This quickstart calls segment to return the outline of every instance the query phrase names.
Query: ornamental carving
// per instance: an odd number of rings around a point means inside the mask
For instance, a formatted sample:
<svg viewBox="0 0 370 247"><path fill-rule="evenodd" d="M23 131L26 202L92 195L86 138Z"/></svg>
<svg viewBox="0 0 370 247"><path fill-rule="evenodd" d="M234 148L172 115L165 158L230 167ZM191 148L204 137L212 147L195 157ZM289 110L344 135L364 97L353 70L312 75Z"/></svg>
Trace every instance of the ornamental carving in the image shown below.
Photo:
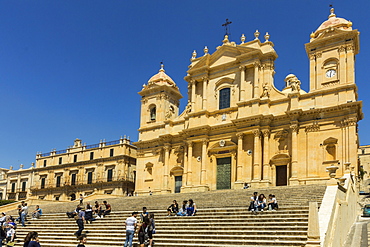
<svg viewBox="0 0 370 247"><path fill-rule="evenodd" d="M343 46L342 46L338 48L338 52L345 52L346 50L347 49Z"/></svg>
<svg viewBox="0 0 370 247"><path fill-rule="evenodd" d="M262 133L264 137L269 137L270 135L270 130L263 130Z"/></svg>
<svg viewBox="0 0 370 247"><path fill-rule="evenodd" d="M263 86L263 91L261 97L262 98L269 98L270 94L270 88L266 82Z"/></svg>
<svg viewBox="0 0 370 247"><path fill-rule="evenodd" d="M291 132L295 132L298 133L299 128L298 124L293 124L289 126L291 127L289 128L293 131Z"/></svg>
<svg viewBox="0 0 370 247"><path fill-rule="evenodd" d="M310 60L315 60L316 59L316 55L314 54L310 54L309 56Z"/></svg>
<svg viewBox="0 0 370 247"><path fill-rule="evenodd" d="M353 50L353 45L347 45L346 48L347 51Z"/></svg>
<svg viewBox="0 0 370 247"><path fill-rule="evenodd" d="M283 130L276 132L275 137L274 135L274 139L281 140L286 139L288 137L289 133L288 131L284 129L285 130Z"/></svg>
<svg viewBox="0 0 370 247"><path fill-rule="evenodd" d="M316 56L316 58L321 58L322 56L322 52L319 52L315 54Z"/></svg>
<svg viewBox="0 0 370 247"><path fill-rule="evenodd" d="M320 131L320 127L317 121L313 122L313 124L305 127L305 131L308 132L316 132Z"/></svg>
<svg viewBox="0 0 370 247"><path fill-rule="evenodd" d="M349 118L346 118L341 121L341 125L342 127L355 126L357 125L357 117L353 117Z"/></svg>
<svg viewBox="0 0 370 247"><path fill-rule="evenodd" d="M242 133L237 133L236 135L238 139L238 140L243 139L244 134Z"/></svg>
<svg viewBox="0 0 370 247"><path fill-rule="evenodd" d="M261 135L261 131L259 130L254 130L253 133L255 137L259 137Z"/></svg>

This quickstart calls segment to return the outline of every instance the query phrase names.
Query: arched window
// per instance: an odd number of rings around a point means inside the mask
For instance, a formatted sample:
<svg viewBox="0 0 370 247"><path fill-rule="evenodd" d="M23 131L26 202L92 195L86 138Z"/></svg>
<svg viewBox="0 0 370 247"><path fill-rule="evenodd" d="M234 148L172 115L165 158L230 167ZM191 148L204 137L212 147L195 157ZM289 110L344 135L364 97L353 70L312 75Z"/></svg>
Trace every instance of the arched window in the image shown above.
<svg viewBox="0 0 370 247"><path fill-rule="evenodd" d="M151 121L155 121L156 119L156 106L152 106L150 109L150 119Z"/></svg>
<svg viewBox="0 0 370 247"><path fill-rule="evenodd" d="M224 88L219 91L219 109L223 109L231 107L230 106L230 88Z"/></svg>

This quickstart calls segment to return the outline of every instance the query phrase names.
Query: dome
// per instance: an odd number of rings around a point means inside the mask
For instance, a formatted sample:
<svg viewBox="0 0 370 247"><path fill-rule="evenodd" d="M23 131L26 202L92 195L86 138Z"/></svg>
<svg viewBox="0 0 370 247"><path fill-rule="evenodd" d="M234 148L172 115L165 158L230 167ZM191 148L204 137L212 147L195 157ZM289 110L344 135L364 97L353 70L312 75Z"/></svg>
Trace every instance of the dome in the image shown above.
<svg viewBox="0 0 370 247"><path fill-rule="evenodd" d="M349 21L343 18L337 17L336 16L334 13L334 8L331 8L330 13L331 11L331 13L328 18L328 20L324 21L315 32L311 34L311 38L317 38L320 33L330 27L345 31L351 31L352 29L352 22Z"/></svg>
<svg viewBox="0 0 370 247"><path fill-rule="evenodd" d="M166 85L168 86L177 88L176 84L175 83L165 72L163 63L161 63L161 68L158 73L151 77L148 82L148 86L159 85Z"/></svg>

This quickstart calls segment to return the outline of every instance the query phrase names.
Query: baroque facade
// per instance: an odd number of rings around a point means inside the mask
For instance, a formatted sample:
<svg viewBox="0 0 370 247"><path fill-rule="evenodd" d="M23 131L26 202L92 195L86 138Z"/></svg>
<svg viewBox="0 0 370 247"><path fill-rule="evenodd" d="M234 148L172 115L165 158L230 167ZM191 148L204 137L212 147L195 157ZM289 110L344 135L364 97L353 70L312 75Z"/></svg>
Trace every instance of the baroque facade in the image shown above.
<svg viewBox="0 0 370 247"><path fill-rule="evenodd" d="M125 137L115 141L108 142L102 141L98 144L89 145L83 144L80 139L76 139L73 146L67 149L58 151L54 150L48 153L40 153L36 155L36 164L29 169L29 174L27 177L29 184L29 198L51 200L74 200L78 198L81 193L84 196L94 193L104 194L121 195L133 194L134 187L136 164L136 147L131 144L130 140ZM9 188L18 190L22 184L16 183L19 179L13 182L8 178ZM17 197L11 197L14 199L21 199Z"/></svg>
<svg viewBox="0 0 370 247"><path fill-rule="evenodd" d="M310 42L305 45L309 61L309 91L305 92L301 87L301 81L291 73L285 79L286 87L281 91L274 86L274 64L277 54L268 34L264 35L265 41L261 41L257 30L254 40L246 42L244 34L239 44L229 41L227 34L221 45L211 55L206 47L202 56L197 57L195 50L185 79L188 83L188 103L184 111L179 115L179 101L182 96L176 84L165 72L164 67L145 84L139 94L142 98L141 103L141 115L138 142L134 143L138 148L136 190L137 194L183 192L241 188L245 182L255 187L325 183L329 178L325 169L329 166L338 166L337 176L341 177L350 166L358 173L357 157L358 139L357 122L362 119L362 102L357 100L357 87L355 83L355 56L359 51L359 32L353 29L350 21L337 17L332 8L329 17L310 36Z"/></svg>

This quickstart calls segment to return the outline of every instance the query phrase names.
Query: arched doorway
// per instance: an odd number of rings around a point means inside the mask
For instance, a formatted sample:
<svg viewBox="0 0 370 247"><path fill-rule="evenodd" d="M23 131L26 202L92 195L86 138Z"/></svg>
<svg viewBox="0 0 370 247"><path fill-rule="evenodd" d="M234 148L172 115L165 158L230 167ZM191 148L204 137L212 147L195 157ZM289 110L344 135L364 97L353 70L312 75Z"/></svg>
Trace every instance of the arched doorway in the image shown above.
<svg viewBox="0 0 370 247"><path fill-rule="evenodd" d="M284 186L288 185L290 162L291 159L289 155L285 153L281 153L283 154L278 154L272 157L273 158L269 161L272 167L274 180L276 186Z"/></svg>
<svg viewBox="0 0 370 247"><path fill-rule="evenodd" d="M181 191L182 184L183 172L183 168L180 166L175 166L175 167L171 169L170 174L174 179L174 193L180 193Z"/></svg>

